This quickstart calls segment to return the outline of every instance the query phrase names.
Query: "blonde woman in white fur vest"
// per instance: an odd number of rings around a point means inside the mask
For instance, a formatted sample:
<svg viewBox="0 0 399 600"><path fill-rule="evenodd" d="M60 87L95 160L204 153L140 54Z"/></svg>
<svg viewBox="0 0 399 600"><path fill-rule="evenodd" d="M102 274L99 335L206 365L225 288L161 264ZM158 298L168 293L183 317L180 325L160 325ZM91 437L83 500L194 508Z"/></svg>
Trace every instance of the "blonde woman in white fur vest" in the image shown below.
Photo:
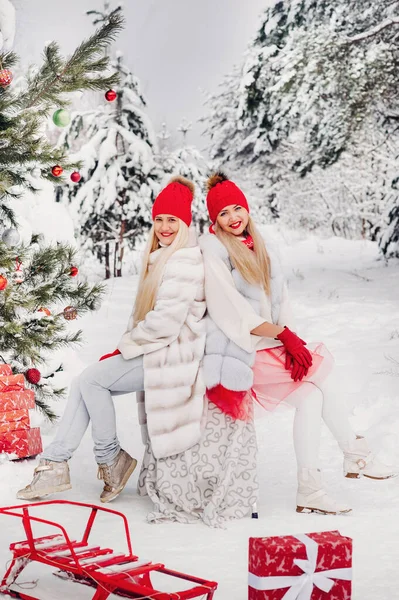
<svg viewBox="0 0 399 600"><path fill-rule="evenodd" d="M119 495L136 467L137 461L121 448L117 436L113 396L130 392L145 392L145 400L140 405L140 418L147 441L147 451L155 462L183 452L197 443L201 436L205 419L204 385L201 370L205 341L205 323L204 276L202 256L193 230L189 229L194 185L180 176L171 181L159 195L153 205L153 223L144 258L142 272L133 313L116 351L103 357L99 362L88 367L72 384L65 412L61 420L55 440L46 448L34 473L33 481L16 495L19 499L30 500L71 488L68 461L79 445L91 420L95 459L98 464L98 477L104 481L104 488L100 496L101 502L109 502Z"/></svg>
<svg viewBox="0 0 399 600"><path fill-rule="evenodd" d="M283 400L295 407L294 430L294 443L298 467L297 512L348 513L350 508L341 502L335 501L324 488L319 466L319 447L322 419L326 423L338 443L344 457L344 476L354 478L363 476L378 480L391 477L397 474L372 455L364 438L356 435L350 424L344 395L338 390L336 379L333 374L333 358L322 343L308 345L291 330L292 320L286 284L279 264L257 230L250 216L248 203L242 191L222 173L215 173L208 181L207 204L211 222L211 234L200 237L200 245L204 257L206 302L210 320L204 358L204 375L210 407L215 407L238 423L252 424L254 399L266 410L272 410Z"/></svg>

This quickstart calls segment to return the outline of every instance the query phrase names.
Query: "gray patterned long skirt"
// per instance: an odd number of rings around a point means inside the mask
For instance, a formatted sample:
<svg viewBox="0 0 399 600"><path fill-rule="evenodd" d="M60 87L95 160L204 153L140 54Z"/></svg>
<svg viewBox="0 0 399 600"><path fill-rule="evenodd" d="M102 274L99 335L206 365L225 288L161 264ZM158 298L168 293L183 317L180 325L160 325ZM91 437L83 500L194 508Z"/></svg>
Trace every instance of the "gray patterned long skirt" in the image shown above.
<svg viewBox="0 0 399 600"><path fill-rule="evenodd" d="M243 517L249 513L257 500L258 485L256 471L256 460L257 446L253 419L249 422L234 420L220 411L216 406L210 403L208 409L207 424L201 441L185 452L163 459L157 459L153 456L150 444L147 444L138 483L139 495L149 495L155 509L146 516L149 522L177 521L183 523L191 523L201 520L209 526L224 527L224 523L230 519Z"/></svg>

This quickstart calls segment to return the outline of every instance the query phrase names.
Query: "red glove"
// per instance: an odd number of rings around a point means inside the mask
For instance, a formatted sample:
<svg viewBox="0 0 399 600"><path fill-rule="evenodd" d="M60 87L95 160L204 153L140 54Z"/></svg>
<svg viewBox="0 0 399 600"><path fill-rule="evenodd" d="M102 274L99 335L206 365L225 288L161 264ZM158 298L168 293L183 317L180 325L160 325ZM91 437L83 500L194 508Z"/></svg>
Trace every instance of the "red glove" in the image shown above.
<svg viewBox="0 0 399 600"><path fill-rule="evenodd" d="M99 360L100 361L104 360L113 356L116 356L121 354L121 353L118 348L114 352L107 354L103 355Z"/></svg>
<svg viewBox="0 0 399 600"><path fill-rule="evenodd" d="M308 367L304 367L294 360L292 356L286 351L286 369L291 371L291 377L295 382L300 381L307 375L309 369Z"/></svg>
<svg viewBox="0 0 399 600"><path fill-rule="evenodd" d="M275 338L283 343L286 351L286 360L285 367L287 370L291 370L291 376L294 381L301 380L307 373L309 368L312 364L312 357L310 352L305 346L306 343L288 328L286 326L283 331Z"/></svg>

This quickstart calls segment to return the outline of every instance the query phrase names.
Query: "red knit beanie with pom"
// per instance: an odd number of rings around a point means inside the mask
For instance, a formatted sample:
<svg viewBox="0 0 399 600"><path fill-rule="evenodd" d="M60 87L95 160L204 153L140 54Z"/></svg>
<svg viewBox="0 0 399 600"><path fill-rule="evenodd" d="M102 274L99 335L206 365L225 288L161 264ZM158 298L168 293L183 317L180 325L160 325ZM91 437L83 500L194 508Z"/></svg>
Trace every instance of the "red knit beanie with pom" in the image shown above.
<svg viewBox="0 0 399 600"><path fill-rule="evenodd" d="M209 214L212 223L215 223L218 214L228 205L238 205L244 208L249 212L249 206L245 196L238 186L228 179L224 173L220 172L216 172L210 176L207 182L207 186L208 192L206 200Z"/></svg>
<svg viewBox="0 0 399 600"><path fill-rule="evenodd" d="M183 177L179 176L173 178L165 188L160 193L155 200L152 209L152 219L161 214L165 214L172 215L180 219L189 226L192 220L191 205L194 195L194 184L190 181Z"/></svg>

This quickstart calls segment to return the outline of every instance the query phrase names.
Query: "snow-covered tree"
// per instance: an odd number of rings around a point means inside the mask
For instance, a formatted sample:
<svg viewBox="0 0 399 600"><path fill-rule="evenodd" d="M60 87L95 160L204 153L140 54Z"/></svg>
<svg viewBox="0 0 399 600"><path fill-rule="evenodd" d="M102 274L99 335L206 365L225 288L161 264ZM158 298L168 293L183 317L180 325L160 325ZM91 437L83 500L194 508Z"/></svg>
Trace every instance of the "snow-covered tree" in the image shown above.
<svg viewBox="0 0 399 600"><path fill-rule="evenodd" d="M361 238L376 239L382 216L386 212L386 207L393 197L391 183L397 172L397 156L399 152L399 139L396 135L387 139L385 132L370 128L367 132L357 136L356 151L342 153L340 160L326 169L316 166L302 179L294 172L289 172L274 188L278 200L279 214L282 222L293 228L301 228L308 231L317 230L329 235L333 234L348 238Z"/></svg>
<svg viewBox="0 0 399 600"><path fill-rule="evenodd" d="M336 232L346 231L349 236L355 231L372 235L385 203L390 197L392 168L397 155L396 123L399 113L397 86L399 65L395 42L399 29L399 3L392 0L378 4L370 0L338 0L333 3L322 0L277 0L265 12L260 29L249 46L242 64L224 81L219 92L208 100L209 113L206 119L206 131L210 138L211 157L226 165L264 191L265 212L313 229L320 221L316 215L323 216L322 223ZM379 139L374 148L369 141L373 139ZM360 171L367 175L360 179ZM326 168L335 165L331 172Z"/></svg>
<svg viewBox="0 0 399 600"><path fill-rule="evenodd" d="M397 2L376 3L372 0L341 0L331 3L326 0L279 0L266 10L261 28L249 48L241 69L229 80L226 88L214 100L208 130L212 137L212 153L228 160L234 159L245 165L259 159L268 169L270 155L285 145L300 144L300 155L293 153L294 158L288 166L304 174L316 164L325 167L335 162L343 151L349 147L355 134L371 116L377 120L390 114L397 100L398 58L394 41L399 29L399 6ZM232 104L231 97L235 87L236 99ZM227 135L220 137L219 129L225 130Z"/></svg>
<svg viewBox="0 0 399 600"><path fill-rule="evenodd" d="M159 188L160 173L155 162L156 138L151 124L145 112L145 101L140 91L139 81L124 63L122 54L118 53L113 64L121 82L116 86L117 98L113 104L104 102L96 109L74 114L70 124L61 137L59 143L62 147L71 148L81 145L73 157L82 162L80 182L59 189L59 198L66 198L71 205L72 212L78 216L80 234L84 244L105 266L105 278L122 275L123 258L126 246L134 248L151 225L150 210L152 202Z"/></svg>
<svg viewBox="0 0 399 600"><path fill-rule="evenodd" d="M381 221L380 227L378 229L378 240L381 250L386 257L399 257L399 177L396 177L392 182L392 187L389 201L386 208L385 213Z"/></svg>
<svg viewBox="0 0 399 600"><path fill-rule="evenodd" d="M157 158L160 170L164 175L164 184L171 176L180 175L185 177L193 182L195 186L195 195L192 205L193 223L201 234L209 222L209 218L206 207L206 197L205 182L210 170L209 165L201 153L195 146L187 145L187 135L191 128L191 124L184 118L178 128L182 138L182 145L174 150L170 150L168 146L168 142L170 135L164 123L158 136L161 141L161 148Z"/></svg>

